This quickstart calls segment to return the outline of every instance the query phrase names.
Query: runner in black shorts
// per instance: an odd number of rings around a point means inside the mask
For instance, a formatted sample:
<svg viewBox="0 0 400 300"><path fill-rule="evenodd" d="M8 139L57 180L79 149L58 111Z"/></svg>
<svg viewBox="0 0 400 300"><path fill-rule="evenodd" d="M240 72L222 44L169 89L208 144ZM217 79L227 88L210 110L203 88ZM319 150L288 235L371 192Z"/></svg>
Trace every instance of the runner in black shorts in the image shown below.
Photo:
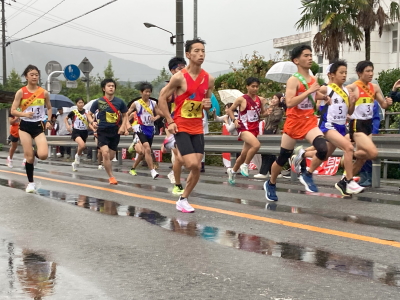
<svg viewBox="0 0 400 300"><path fill-rule="evenodd" d="M43 122L46 114L45 107L47 108L48 120L51 120L52 114L52 110L49 93L39 86L40 72L36 66L30 65L24 70L23 75L29 84L17 91L11 110L12 115L21 119L19 131L19 135L24 151L24 156L26 160L25 168L29 183L26 189L26 192L31 193L36 193L36 187L33 178L35 156L40 159L45 160L48 156L48 144L44 133L45 127ZM32 145L32 139L34 139L38 152L34 153ZM46 129L52 129L52 125L50 121L46 123Z"/></svg>
<svg viewBox="0 0 400 300"><path fill-rule="evenodd" d="M88 123L86 110L83 108L85 104L83 98L76 99L77 109L71 111L65 119L66 128L71 134L71 139L75 141L78 145L78 150L75 156L75 160L72 164L73 171L77 171L77 167L79 166L81 157L83 152L86 147L86 142L88 135L88 128L91 127ZM72 125L72 129L68 122L68 119L71 119Z"/></svg>
<svg viewBox="0 0 400 300"><path fill-rule="evenodd" d="M9 154L7 158L7 165L9 168L13 168L13 156L18 146L19 138L19 128L20 118L14 116L10 113L9 112L9 117L10 131L10 135L8 138L9 144L10 142L11 146L9 150Z"/></svg>

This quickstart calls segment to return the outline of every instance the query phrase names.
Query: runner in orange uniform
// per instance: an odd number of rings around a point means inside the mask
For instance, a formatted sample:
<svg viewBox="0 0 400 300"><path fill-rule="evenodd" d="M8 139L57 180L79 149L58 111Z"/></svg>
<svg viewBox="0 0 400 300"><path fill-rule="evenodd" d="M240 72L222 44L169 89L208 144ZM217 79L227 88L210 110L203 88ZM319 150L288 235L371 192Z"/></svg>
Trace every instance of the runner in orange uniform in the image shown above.
<svg viewBox="0 0 400 300"><path fill-rule="evenodd" d="M186 56L189 61L189 65L184 69L173 75L169 83L162 91L159 98L159 106L168 123L168 129L175 137L178 149L183 159L185 167L190 170L186 187L176 204L177 211L185 212L194 212L194 208L188 203L188 197L198 182L200 175L201 161L204 153L203 116L203 109L208 110L211 108L211 96L214 84L214 78L204 71L201 67L205 57L205 42L200 39L186 41L185 47ZM173 94L176 94L175 101L175 111L173 119L169 112L167 102L168 97Z"/></svg>

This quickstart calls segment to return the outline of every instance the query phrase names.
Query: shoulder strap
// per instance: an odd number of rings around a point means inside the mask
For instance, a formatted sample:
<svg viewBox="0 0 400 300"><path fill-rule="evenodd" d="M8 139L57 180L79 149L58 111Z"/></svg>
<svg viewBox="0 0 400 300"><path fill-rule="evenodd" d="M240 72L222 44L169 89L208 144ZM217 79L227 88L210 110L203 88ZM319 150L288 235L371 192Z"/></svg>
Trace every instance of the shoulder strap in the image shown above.
<svg viewBox="0 0 400 300"><path fill-rule="evenodd" d="M180 95L175 97L175 101L177 100L184 99L184 100L195 92L200 85L207 74L203 69L202 69L200 73L194 82L193 86L192 84L190 90L188 86L188 88L186 92ZM186 69L183 69L181 70L182 74L186 74L188 73Z"/></svg>
<svg viewBox="0 0 400 300"><path fill-rule="evenodd" d="M141 106L150 114L153 116L154 116L153 111L144 101L143 99L139 99L138 101Z"/></svg>
<svg viewBox="0 0 400 300"><path fill-rule="evenodd" d="M39 87L38 88L29 98L28 98L24 104L25 105L20 105L21 112L24 112L35 100L44 90L43 88Z"/></svg>
<svg viewBox="0 0 400 300"><path fill-rule="evenodd" d="M82 121L86 126L88 126L88 122L76 108L74 111L73 109L73 111L75 115L75 117L76 117Z"/></svg>
<svg viewBox="0 0 400 300"><path fill-rule="evenodd" d="M355 83L358 87L362 89L365 93L367 93L370 98L374 100L375 96L371 91L364 83L359 80L358 79Z"/></svg>
<svg viewBox="0 0 400 300"><path fill-rule="evenodd" d="M101 97L103 98L114 112L115 113L117 114L118 118L117 117L117 122L116 122L119 127L120 125L120 120L121 116L119 112L111 102L106 96Z"/></svg>
<svg viewBox="0 0 400 300"><path fill-rule="evenodd" d="M341 88L337 85L333 83L332 83L328 85L332 90L332 92L335 92L342 97L342 98L345 102L348 107L349 105L349 97L347 93ZM332 97L330 94L330 98ZM332 93L331 93L332 95L334 94Z"/></svg>
<svg viewBox="0 0 400 300"><path fill-rule="evenodd" d="M297 78L304 86L307 91L309 88L308 84L304 77L300 73L296 72L296 73L292 75ZM312 96L313 95L308 95L308 98L311 103L312 103L315 113L316 113L316 104Z"/></svg>

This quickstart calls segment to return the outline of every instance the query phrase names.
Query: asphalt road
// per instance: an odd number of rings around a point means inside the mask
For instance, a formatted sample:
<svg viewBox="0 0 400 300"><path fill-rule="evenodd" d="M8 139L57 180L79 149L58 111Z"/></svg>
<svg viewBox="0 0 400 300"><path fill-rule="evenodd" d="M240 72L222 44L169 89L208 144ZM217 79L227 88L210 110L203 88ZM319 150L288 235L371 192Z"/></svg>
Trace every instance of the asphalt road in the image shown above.
<svg viewBox="0 0 400 300"><path fill-rule="evenodd" d="M67 161L40 162L35 172L37 182L40 186L39 195L25 194L26 177L20 163L23 157L17 155L14 169L5 167L6 152L1 152L0 157L0 299L283 299L400 299L400 200L397 181L385 182L380 189L369 189L358 197L342 199L333 187L336 177L321 177L316 179L321 191L317 194L304 193L301 183L279 178L278 203L266 202L262 188L263 180L239 177L235 186L229 186L223 168L208 167L189 202L197 208L195 214L184 214L176 211L174 203L178 198L171 194L172 187L166 176L169 171L167 163L160 166L160 177L153 181L145 168L139 169L136 178L128 174L129 166L127 161L122 167L115 166L119 186L109 186L105 171L98 171L95 165L86 164L74 173Z"/></svg>

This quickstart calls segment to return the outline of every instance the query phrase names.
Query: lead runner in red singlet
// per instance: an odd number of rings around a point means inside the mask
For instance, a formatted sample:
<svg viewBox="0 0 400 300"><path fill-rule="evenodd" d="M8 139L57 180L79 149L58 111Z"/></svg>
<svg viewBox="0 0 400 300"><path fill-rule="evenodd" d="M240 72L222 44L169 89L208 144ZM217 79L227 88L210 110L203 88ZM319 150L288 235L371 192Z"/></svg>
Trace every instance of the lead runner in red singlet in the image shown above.
<svg viewBox="0 0 400 300"><path fill-rule="evenodd" d="M211 107L211 101L210 99L214 85L214 78L204 71L201 67L205 57L205 43L202 39L186 40L185 47L186 57L189 61L189 65L184 69L172 76L168 85L161 91L159 99L159 106L168 123L168 130L174 135L178 149L183 159L184 164L190 171L184 191L176 203L177 210L189 213L194 212L194 208L188 202L188 197L198 182L200 175L201 161L204 153L203 116L203 109L208 111ZM173 119L168 109L167 98L172 94L176 94L175 101L175 111Z"/></svg>

